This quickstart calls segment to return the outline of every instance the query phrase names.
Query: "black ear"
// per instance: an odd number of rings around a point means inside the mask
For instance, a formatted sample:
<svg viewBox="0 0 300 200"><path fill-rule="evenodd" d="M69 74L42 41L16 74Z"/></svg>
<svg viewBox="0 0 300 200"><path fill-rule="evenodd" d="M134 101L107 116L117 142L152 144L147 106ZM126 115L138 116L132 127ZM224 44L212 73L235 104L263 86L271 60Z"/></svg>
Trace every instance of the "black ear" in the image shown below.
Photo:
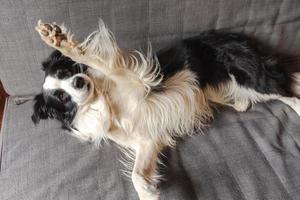
<svg viewBox="0 0 300 200"><path fill-rule="evenodd" d="M77 106L74 105L71 110L69 110L61 115L60 118L61 123L62 121L62 128L67 129L70 127L75 116L77 111Z"/></svg>
<svg viewBox="0 0 300 200"><path fill-rule="evenodd" d="M34 98L35 104L34 102L33 113L31 117L31 118L34 124L35 124L39 123L40 119L47 119L49 117L48 114L48 110L45 102L43 96L43 94L39 94Z"/></svg>
<svg viewBox="0 0 300 200"><path fill-rule="evenodd" d="M59 50L54 50L56 51L53 51L47 59L42 62L42 70L44 71L48 69L51 65L54 61L55 62L60 59L62 55L61 52L57 51Z"/></svg>

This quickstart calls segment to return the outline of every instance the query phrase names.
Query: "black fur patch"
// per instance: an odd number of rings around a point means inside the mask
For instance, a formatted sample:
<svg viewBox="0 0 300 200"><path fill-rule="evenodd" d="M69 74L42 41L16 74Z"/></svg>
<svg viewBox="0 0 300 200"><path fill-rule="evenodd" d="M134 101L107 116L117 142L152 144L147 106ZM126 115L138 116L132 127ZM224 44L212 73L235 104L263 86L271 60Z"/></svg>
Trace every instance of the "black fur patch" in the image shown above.
<svg viewBox="0 0 300 200"><path fill-rule="evenodd" d="M85 65L76 63L72 60L62 55L59 51L55 50L43 63L42 61L42 70L45 71L45 76L50 75L59 79L65 79L70 77L78 73L84 73L86 72L88 67Z"/></svg>
<svg viewBox="0 0 300 200"><path fill-rule="evenodd" d="M212 31L207 31L195 37L183 40L165 49L159 51L156 55L161 66L161 72L165 80L176 73L187 67L198 75L199 87L205 87L207 84L213 86L230 79L230 75L233 75L239 84L245 87L251 88L261 93L271 93L285 95L288 87L288 77L278 65L276 61L266 49L263 45L243 35L234 33L228 33ZM164 87L156 88L156 90L160 90Z"/></svg>
<svg viewBox="0 0 300 200"><path fill-rule="evenodd" d="M45 97L44 94L40 94L35 97L34 111L32 116L31 117L33 122L36 124L42 119L56 119L60 121L61 121L63 129L64 128L68 128L72 122L75 116L77 110L77 106L71 101L69 101L65 103L63 103L55 97L51 96L50 95Z"/></svg>

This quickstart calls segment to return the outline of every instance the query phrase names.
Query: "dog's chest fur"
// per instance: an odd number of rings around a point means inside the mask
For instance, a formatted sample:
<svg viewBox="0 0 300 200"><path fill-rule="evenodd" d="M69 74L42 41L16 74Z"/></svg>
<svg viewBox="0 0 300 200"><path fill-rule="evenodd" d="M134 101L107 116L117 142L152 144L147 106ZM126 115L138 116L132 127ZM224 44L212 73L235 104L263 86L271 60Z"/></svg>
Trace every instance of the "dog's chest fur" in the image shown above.
<svg viewBox="0 0 300 200"><path fill-rule="evenodd" d="M103 96L99 96L94 102L89 105L78 110L78 112L73 122L74 129L73 132L75 136L85 141L100 141L107 133L111 125L111 115L109 111L109 107L106 102Z"/></svg>

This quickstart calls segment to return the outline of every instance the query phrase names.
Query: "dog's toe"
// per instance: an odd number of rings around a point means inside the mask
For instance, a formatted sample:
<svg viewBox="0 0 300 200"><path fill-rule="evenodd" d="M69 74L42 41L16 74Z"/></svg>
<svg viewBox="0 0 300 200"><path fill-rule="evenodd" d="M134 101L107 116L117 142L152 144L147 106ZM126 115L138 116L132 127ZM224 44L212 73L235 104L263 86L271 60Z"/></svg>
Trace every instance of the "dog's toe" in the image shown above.
<svg viewBox="0 0 300 200"><path fill-rule="evenodd" d="M53 29L51 25L46 23L45 25L44 23L44 28L48 30L48 31L52 31Z"/></svg>
<svg viewBox="0 0 300 200"><path fill-rule="evenodd" d="M57 25L53 25L53 28L56 34L61 34L62 32L61 28Z"/></svg>
<svg viewBox="0 0 300 200"><path fill-rule="evenodd" d="M41 30L40 33L44 36L48 36L49 34L49 32L45 30Z"/></svg>
<svg viewBox="0 0 300 200"><path fill-rule="evenodd" d="M43 23L40 19L36 28L36 29L39 33L44 41L50 45L53 45L60 48L62 41L67 40L66 34L64 32L63 34L62 28L54 23Z"/></svg>

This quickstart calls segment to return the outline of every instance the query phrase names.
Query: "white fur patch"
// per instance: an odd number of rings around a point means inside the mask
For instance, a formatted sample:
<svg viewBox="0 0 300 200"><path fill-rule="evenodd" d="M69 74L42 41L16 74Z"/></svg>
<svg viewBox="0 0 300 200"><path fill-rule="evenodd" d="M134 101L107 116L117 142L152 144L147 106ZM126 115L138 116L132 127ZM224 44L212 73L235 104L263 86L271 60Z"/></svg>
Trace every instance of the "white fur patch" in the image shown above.
<svg viewBox="0 0 300 200"><path fill-rule="evenodd" d="M206 87L205 92L206 98L213 102L224 105L230 106L239 111L246 111L249 106L256 103L261 102L265 102L271 100L277 100L281 101L292 108L300 117L300 100L294 97L284 97L278 94L265 94L257 92L253 89L244 87L238 84L233 76L231 76L231 81L221 84L217 87Z"/></svg>
<svg viewBox="0 0 300 200"><path fill-rule="evenodd" d="M75 136L81 140L86 141L92 141L96 143L96 144L100 144L101 140L106 138L106 136L111 125L111 116L109 108L104 97L100 96L92 103L79 108L72 123L72 125L77 129L75 130L74 128L73 132L74 136Z"/></svg>
<svg viewBox="0 0 300 200"><path fill-rule="evenodd" d="M87 79L87 76L85 75L76 75L67 79L58 79L54 77L50 76L48 76L46 77L43 85L43 89L45 90L49 90L62 89L72 97L72 100L78 104L80 104L85 101L89 94L89 92L87 88L77 89L73 87L72 83L74 78L78 76L81 76Z"/></svg>
<svg viewBox="0 0 300 200"><path fill-rule="evenodd" d="M49 76L48 75L45 79L43 86L44 91L45 90L60 89L63 81L65 80L60 80L56 78Z"/></svg>

